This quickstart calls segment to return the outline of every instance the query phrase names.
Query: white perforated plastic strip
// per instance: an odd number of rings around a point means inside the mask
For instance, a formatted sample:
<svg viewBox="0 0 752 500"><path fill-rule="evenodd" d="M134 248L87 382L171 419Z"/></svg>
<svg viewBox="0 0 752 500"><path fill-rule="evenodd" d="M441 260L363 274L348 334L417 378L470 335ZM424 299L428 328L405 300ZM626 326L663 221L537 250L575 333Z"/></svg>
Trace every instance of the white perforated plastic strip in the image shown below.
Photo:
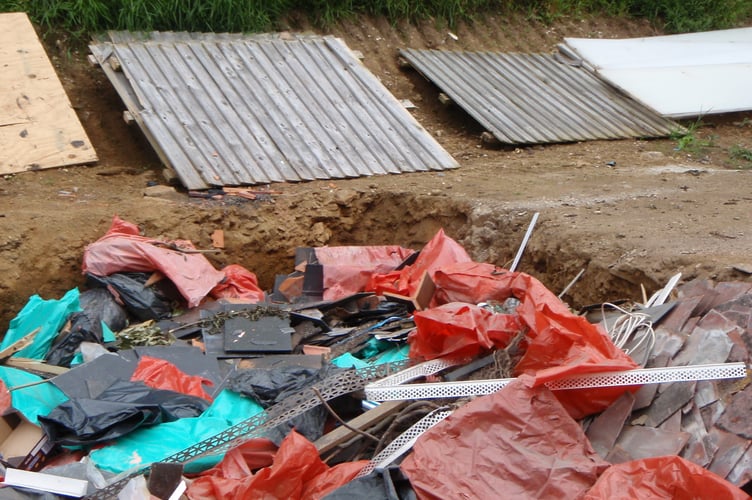
<svg viewBox="0 0 752 500"><path fill-rule="evenodd" d="M552 390L560 390L620 386L629 386L656 383L668 383L672 382L742 378L746 376L746 367L744 363L725 363L721 364L694 365L678 367L656 368L580 375L545 384ZM374 401L449 398L484 395L490 394L502 388L515 379L494 379L453 382L394 385L370 384L365 387L366 398Z"/></svg>
<svg viewBox="0 0 752 500"><path fill-rule="evenodd" d="M420 377L432 375L444 370L445 369L460 364L460 361L444 358L438 358L438 359L427 361L379 380L370 384L373 386L393 386L402 384Z"/></svg>
<svg viewBox="0 0 752 500"><path fill-rule="evenodd" d="M371 460L361 471L357 477L361 477L367 475L375 469L386 467L411 448L420 435L450 415L453 411L440 409L430 413L401 434Z"/></svg>

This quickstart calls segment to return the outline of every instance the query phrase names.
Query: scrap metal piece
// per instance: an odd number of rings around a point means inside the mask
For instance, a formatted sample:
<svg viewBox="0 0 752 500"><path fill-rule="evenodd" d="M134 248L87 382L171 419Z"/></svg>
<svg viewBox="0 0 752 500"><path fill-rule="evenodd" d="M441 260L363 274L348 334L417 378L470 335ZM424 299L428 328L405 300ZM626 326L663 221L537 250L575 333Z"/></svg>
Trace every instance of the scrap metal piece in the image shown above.
<svg viewBox="0 0 752 500"><path fill-rule="evenodd" d="M667 136L679 126L621 93L584 68L560 62L554 55L402 49L400 55L499 140L507 144L553 143L584 140Z"/></svg>
<svg viewBox="0 0 752 500"><path fill-rule="evenodd" d="M109 32L105 41L96 41L89 48L163 163L174 169L184 186L191 190L220 186L353 177L380 174L453 169L459 165L365 66L357 59L341 39L329 36L301 35L292 36L197 33L149 33ZM123 71L114 71L108 62L117 57Z"/></svg>
<svg viewBox="0 0 752 500"><path fill-rule="evenodd" d="M417 440L423 433L451 415L452 411L440 408L428 414L396 438L367 464L356 477L362 477L367 475L377 468L385 468L410 449Z"/></svg>
<svg viewBox="0 0 752 500"><path fill-rule="evenodd" d="M746 365L740 362L689 366L630 370L619 372L611 372L579 375L546 383L547 387L552 390L561 390L623 386L633 386L645 384L736 378L746 377ZM365 386L366 399L378 401L413 399L453 398L491 394L507 385L514 379L503 379L476 380L456 382L428 383L404 385L387 385L384 380ZM400 374L396 374L391 380L399 380Z"/></svg>

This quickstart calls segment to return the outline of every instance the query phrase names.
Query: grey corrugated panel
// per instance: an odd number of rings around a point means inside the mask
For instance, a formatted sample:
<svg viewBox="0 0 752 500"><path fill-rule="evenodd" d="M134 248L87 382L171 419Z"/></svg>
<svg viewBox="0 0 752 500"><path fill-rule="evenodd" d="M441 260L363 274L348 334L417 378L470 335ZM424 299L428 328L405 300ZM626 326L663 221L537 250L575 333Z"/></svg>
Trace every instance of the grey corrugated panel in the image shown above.
<svg viewBox="0 0 752 500"><path fill-rule="evenodd" d="M585 69L558 61L555 56L546 54L514 54L402 49L401 54L415 68L435 84L498 139L505 143L546 143L633 137L653 137L666 136L678 128L677 124L624 95Z"/></svg>
<svg viewBox="0 0 752 500"><path fill-rule="evenodd" d="M134 33L112 32L109 37L119 43L95 43L91 49L104 68L109 56L118 58L124 73L105 72L125 99L152 144L190 190L213 186L352 177L366 175L456 168L456 162L353 55L341 40L332 37L259 35L172 33Z"/></svg>

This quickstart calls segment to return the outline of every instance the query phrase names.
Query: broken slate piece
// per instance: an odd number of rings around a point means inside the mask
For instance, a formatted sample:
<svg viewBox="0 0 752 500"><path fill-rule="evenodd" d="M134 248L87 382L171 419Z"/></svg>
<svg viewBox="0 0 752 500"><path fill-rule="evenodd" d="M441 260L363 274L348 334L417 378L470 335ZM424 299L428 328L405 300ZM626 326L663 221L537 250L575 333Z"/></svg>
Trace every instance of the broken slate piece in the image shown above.
<svg viewBox="0 0 752 500"><path fill-rule="evenodd" d="M712 461L707 469L724 478L730 473L749 447L750 441L734 434L722 430L717 428L712 428L709 433L711 440L718 448Z"/></svg>
<svg viewBox="0 0 752 500"><path fill-rule="evenodd" d="M711 462L717 448L712 442L707 432L699 409L695 405L690 412L682 416L682 430L689 433L690 437L686 447L682 453L682 457L700 466L705 467Z"/></svg>
<svg viewBox="0 0 752 500"><path fill-rule="evenodd" d="M687 432L672 432L648 427L627 425L623 430L618 439L616 444L634 459L638 459L669 455L676 455L684 448L690 436Z"/></svg>
<svg viewBox="0 0 752 500"><path fill-rule="evenodd" d="M696 406L701 409L710 404L713 403L719 399L718 390L714 381L709 380L697 381L694 401Z"/></svg>
<svg viewBox="0 0 752 500"><path fill-rule="evenodd" d="M716 425L722 429L747 439L752 439L752 383L742 391L736 394L717 422Z"/></svg>
<svg viewBox="0 0 752 500"><path fill-rule="evenodd" d="M748 447L743 456L739 459L737 463L727 476L726 479L730 482L740 487L752 480L752 446Z"/></svg>
<svg viewBox="0 0 752 500"><path fill-rule="evenodd" d="M612 405L595 418L586 431L586 435L590 441L593 448L601 457L607 457L614 445L627 419L630 415L635 401L635 397L632 393L627 391L622 394Z"/></svg>
<svg viewBox="0 0 752 500"><path fill-rule="evenodd" d="M224 350L228 353L281 352L291 352L293 347L291 335L294 330L290 328L288 319L275 316L263 316L254 321L242 317L230 318L224 322Z"/></svg>
<svg viewBox="0 0 752 500"><path fill-rule="evenodd" d="M686 405L694 397L695 389L695 382L676 382L669 385L664 392L657 397L646 411L647 418L645 425L652 427L657 427L667 419Z"/></svg>

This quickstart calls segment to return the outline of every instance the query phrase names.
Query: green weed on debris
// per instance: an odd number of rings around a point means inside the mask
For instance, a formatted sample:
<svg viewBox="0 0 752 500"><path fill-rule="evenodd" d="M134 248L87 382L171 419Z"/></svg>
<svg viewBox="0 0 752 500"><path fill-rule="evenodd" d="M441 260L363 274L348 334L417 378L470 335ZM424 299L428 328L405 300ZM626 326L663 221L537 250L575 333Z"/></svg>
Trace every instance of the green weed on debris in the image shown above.
<svg viewBox="0 0 752 500"><path fill-rule="evenodd" d="M109 29L238 32L257 32L273 30L300 14L324 26L357 14L382 15L393 21L432 18L452 25L460 20L471 20L489 12L501 14L522 13L533 19L549 22L565 16L581 17L593 14L645 17L667 32L684 32L728 28L749 20L752 15L752 3L748 0L471 0L314 0L307 2L288 0L0 0L0 12L26 11L36 23L48 30L63 30L78 38L86 38Z"/></svg>

